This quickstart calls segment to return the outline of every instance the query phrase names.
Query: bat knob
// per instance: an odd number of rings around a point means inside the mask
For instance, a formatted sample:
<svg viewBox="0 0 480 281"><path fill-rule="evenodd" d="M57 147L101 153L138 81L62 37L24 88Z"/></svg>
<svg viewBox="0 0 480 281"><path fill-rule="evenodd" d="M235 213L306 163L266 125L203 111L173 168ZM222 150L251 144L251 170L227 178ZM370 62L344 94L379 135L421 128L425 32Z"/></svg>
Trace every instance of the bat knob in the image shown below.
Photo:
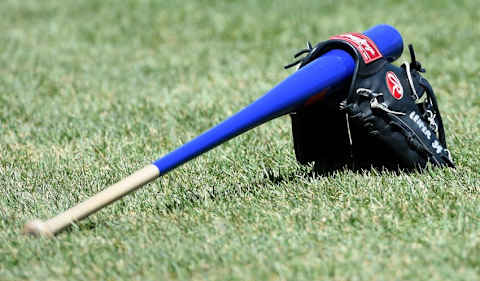
<svg viewBox="0 0 480 281"><path fill-rule="evenodd" d="M23 231L24 234L28 234L36 236L53 237L53 234L49 229L46 223L40 220L33 220L25 224Z"/></svg>

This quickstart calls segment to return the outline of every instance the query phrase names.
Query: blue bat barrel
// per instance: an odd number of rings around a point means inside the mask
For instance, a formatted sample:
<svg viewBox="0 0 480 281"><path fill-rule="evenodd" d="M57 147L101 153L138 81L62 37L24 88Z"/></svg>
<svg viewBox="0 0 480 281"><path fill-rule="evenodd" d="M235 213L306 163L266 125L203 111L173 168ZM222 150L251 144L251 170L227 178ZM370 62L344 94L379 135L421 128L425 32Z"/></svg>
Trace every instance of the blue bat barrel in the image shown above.
<svg viewBox="0 0 480 281"><path fill-rule="evenodd" d="M354 59L345 51L336 49L328 52L294 73L258 99L234 115L180 147L157 160L153 163L159 170L159 175L162 175L193 158L238 135L270 120L288 113L303 105L307 100L325 89L334 87L350 78L354 70ZM390 61L397 59L403 51L403 41L399 32L391 26L385 25L378 25L362 33L375 42L382 55Z"/></svg>

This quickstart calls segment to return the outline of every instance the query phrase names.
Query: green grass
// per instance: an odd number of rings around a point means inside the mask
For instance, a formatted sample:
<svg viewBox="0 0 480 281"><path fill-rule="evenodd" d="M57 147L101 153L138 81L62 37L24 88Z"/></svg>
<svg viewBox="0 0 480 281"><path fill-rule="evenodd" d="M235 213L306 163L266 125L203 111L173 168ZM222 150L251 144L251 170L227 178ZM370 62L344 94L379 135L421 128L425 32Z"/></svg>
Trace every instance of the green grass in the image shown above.
<svg viewBox="0 0 480 281"><path fill-rule="evenodd" d="M66 1L3 0L0 5L0 280L188 280L476 280L480 278L480 94L480 57L478 49L480 6L477 0L455 1L265 1L116 1L110 0ZM388 23L400 30L406 43L415 43L418 58L428 70L427 77L436 90L447 128L447 140L459 168L455 169L434 169L419 173L397 175L374 171L356 173L345 171L326 177L308 177L309 167L299 167L294 158L288 117L282 117L242 135L170 173L58 235L55 239L36 239L19 234L25 222L33 218L48 218L88 197L190 139L244 107L291 73L281 67L291 61L291 55L308 40L318 42L340 32L364 30L378 23Z"/></svg>

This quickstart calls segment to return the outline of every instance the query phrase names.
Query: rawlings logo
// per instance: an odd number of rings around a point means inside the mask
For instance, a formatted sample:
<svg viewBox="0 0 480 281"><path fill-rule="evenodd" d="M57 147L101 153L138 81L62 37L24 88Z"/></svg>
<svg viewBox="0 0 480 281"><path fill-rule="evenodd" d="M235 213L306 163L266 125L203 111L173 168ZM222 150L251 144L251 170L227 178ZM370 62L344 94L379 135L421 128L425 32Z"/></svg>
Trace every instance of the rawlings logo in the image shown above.
<svg viewBox="0 0 480 281"><path fill-rule="evenodd" d="M397 76L392 72L390 71L386 73L386 82L389 90L391 94L395 99L400 100L403 96L403 88Z"/></svg>
<svg viewBox="0 0 480 281"><path fill-rule="evenodd" d="M368 64L374 61L383 57L379 50L375 44L371 39L364 35L359 33L347 33L331 37L330 39L334 39L346 41L355 47L361 55L365 63Z"/></svg>

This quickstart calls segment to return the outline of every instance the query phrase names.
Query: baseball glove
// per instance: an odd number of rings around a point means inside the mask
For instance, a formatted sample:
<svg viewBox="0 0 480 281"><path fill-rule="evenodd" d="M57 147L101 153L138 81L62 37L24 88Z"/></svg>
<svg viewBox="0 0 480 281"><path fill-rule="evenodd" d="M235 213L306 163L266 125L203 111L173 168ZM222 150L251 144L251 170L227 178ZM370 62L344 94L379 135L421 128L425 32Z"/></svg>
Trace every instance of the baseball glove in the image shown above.
<svg viewBox="0 0 480 281"><path fill-rule="evenodd" d="M307 55L284 68L299 64L299 69L332 49L343 49L352 55L355 60L355 70L349 85L340 86L321 101L312 102L307 101L306 105L291 114L293 138L297 160L303 164L315 161L315 171L322 173L329 173L344 167L356 169L376 168L394 170L409 170L424 169L427 165L455 167L450 154L447 148L443 123L433 89L427 80L419 74L425 71L415 57L413 46L409 46L411 62L402 64L400 68L390 63L391 58L383 57L373 41L364 35L356 33L348 33L334 37L313 47L310 43L306 48L294 56Z"/></svg>

